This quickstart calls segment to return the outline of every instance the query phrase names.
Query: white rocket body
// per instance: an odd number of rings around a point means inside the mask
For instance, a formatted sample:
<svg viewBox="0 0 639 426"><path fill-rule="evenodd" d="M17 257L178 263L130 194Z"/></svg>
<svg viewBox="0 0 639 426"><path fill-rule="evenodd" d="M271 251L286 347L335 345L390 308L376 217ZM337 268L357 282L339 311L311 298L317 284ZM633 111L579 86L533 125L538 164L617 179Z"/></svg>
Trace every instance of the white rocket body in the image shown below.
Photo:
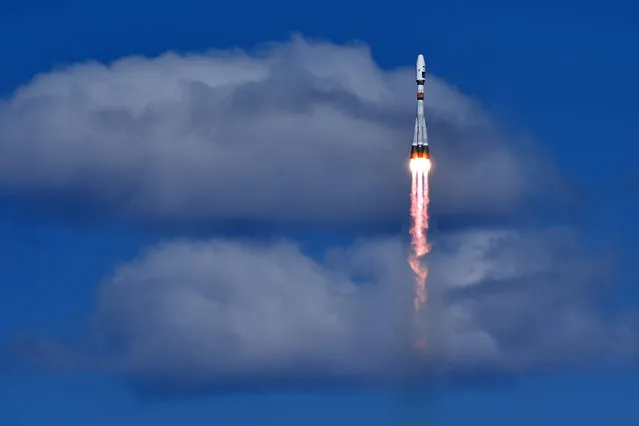
<svg viewBox="0 0 639 426"><path fill-rule="evenodd" d="M416 69L417 97L417 112L414 131L414 136L411 151L411 158L430 158L425 120L424 115L424 107L423 103L424 97L424 87L426 76L426 70L424 56L420 53L417 58Z"/></svg>

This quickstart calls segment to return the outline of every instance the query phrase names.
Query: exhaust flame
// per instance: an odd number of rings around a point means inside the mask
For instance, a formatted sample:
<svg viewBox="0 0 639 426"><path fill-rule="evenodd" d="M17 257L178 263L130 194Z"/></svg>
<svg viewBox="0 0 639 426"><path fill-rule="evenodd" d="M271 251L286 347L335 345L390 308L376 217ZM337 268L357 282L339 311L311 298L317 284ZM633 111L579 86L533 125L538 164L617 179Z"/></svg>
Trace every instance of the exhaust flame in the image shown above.
<svg viewBox="0 0 639 426"><path fill-rule="evenodd" d="M426 267L421 262L421 258L429 252L430 248L428 244L426 233L428 229L429 183L428 177L431 165L430 160L426 158L415 158L410 160L410 169L412 173L411 208L411 227L410 231L412 238L412 248L413 252L408 259L411 268L415 274L416 278L414 305L416 315L420 311L427 299L426 282L428 271Z"/></svg>

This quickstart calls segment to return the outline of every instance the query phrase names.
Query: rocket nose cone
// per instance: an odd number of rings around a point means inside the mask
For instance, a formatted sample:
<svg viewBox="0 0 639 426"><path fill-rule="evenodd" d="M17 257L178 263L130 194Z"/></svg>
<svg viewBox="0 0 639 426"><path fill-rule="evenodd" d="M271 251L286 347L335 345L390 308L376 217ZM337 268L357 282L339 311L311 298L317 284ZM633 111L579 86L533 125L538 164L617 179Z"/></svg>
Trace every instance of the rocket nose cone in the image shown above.
<svg viewBox="0 0 639 426"><path fill-rule="evenodd" d="M416 69L416 79L418 83L418 84L422 84L425 80L426 75L426 71L424 58L422 54L419 54L417 58Z"/></svg>

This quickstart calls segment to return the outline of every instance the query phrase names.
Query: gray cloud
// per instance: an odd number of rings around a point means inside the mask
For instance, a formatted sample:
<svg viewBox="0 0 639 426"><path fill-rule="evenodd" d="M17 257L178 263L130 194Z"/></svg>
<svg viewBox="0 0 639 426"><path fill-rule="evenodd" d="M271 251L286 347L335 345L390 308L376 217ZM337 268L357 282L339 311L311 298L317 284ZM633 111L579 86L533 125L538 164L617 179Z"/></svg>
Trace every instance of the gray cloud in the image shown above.
<svg viewBox="0 0 639 426"><path fill-rule="evenodd" d="M199 55L166 54L157 58L127 57L108 65L90 62L39 75L0 105L0 194L29 200L45 197L49 206L73 202L122 219L203 222L240 219L279 222L308 222L326 224L344 224L400 220L405 217L408 180L405 164L414 121L414 69L381 70L364 45L339 46L296 37L287 43L268 45L250 55L241 51L214 51ZM436 77L429 78L426 90L426 111L436 165L433 176L436 213L509 212L533 196L561 186L559 177L536 150L530 150L523 140L505 136L481 106Z"/></svg>
<svg viewBox="0 0 639 426"><path fill-rule="evenodd" d="M290 243L250 245L225 240L169 242L153 248L133 262L122 266L102 283L87 348L67 353L66 367L74 364L122 375L138 382L161 383L170 387L194 388L276 380L303 383L308 380L376 380L398 378L411 371L469 373L480 371L521 372L541 369L586 367L594 365L627 365L637 357L637 320L635 312L618 312L614 317L603 313L596 302L608 285L610 266L605 259L593 259L577 247L575 236L566 230L518 231L505 229L465 231L441 239L430 256L429 302L415 328L411 310L412 276L406 265L405 243L397 239L364 240L350 247L330 249L321 263L311 259ZM64 352L44 345L37 357L59 362ZM427 342L425 353L412 350L417 337Z"/></svg>

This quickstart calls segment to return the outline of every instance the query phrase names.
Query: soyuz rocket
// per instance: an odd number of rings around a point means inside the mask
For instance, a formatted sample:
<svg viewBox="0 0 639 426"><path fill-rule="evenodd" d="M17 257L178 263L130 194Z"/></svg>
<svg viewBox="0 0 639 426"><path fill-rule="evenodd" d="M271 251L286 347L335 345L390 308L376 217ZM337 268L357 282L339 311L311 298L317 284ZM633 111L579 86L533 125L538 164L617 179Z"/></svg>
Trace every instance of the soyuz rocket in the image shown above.
<svg viewBox="0 0 639 426"><path fill-rule="evenodd" d="M424 87L426 76L425 61L423 55L419 54L417 58L416 69L417 97L417 112L414 131L414 136L412 144L410 158L424 158L429 159L430 157L426 127L424 116L424 108L423 104L424 96Z"/></svg>

